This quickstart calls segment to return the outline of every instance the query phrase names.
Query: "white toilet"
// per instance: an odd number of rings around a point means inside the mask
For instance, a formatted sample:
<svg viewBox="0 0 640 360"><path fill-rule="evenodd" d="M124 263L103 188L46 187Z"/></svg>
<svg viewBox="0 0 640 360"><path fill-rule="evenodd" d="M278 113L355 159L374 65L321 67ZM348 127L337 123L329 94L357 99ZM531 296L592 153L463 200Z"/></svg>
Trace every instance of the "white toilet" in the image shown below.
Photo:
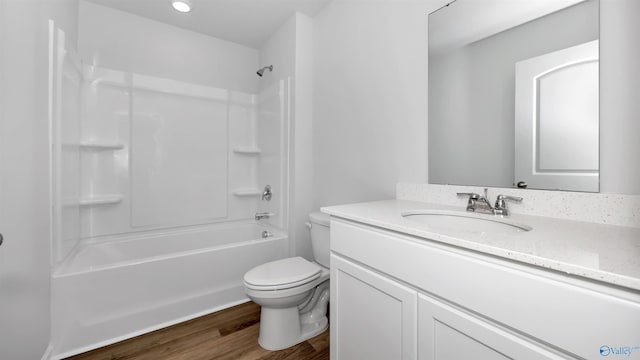
<svg viewBox="0 0 640 360"><path fill-rule="evenodd" d="M299 256L275 261L260 265L247 272L244 277L245 292L251 300L262 306L260 327L259 344L267 350L279 350L287 348L320 334L328 328L327 307L329 299L329 215L316 212L309 215L314 263Z"/></svg>

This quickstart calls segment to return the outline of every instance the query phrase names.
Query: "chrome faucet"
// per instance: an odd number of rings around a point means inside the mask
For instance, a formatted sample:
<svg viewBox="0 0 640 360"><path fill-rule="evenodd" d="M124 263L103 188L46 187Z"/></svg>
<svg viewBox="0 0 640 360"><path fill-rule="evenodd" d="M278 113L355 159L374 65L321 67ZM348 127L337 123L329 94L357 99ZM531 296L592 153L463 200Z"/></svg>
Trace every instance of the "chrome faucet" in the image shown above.
<svg viewBox="0 0 640 360"><path fill-rule="evenodd" d="M483 195L481 195L477 201L481 201L488 211L492 212L495 210L494 209L488 197L488 188L484 188Z"/></svg>
<svg viewBox="0 0 640 360"><path fill-rule="evenodd" d="M507 200L516 202L520 202L524 199L522 197L518 197L503 195L501 194L497 196L497 197L493 211L494 214L497 215L509 216L510 213L505 200Z"/></svg>
<svg viewBox="0 0 640 360"><path fill-rule="evenodd" d="M475 206L476 202L480 197L480 195L476 193L471 192L469 193L462 193L460 192L456 194L459 196L469 196L468 201L466 209L466 211L473 212L475 212Z"/></svg>
<svg viewBox="0 0 640 360"><path fill-rule="evenodd" d="M268 219L271 217L276 215L275 213L265 212L259 212L255 214L255 220L258 221L262 219Z"/></svg>
<svg viewBox="0 0 640 360"><path fill-rule="evenodd" d="M498 195L493 207L488 197L488 189L484 187L483 196L476 193L457 193L458 196L469 196L468 200L466 210L472 212L478 212L504 216L509 216L510 212L507 206L506 200L517 202L521 202L524 198L504 195ZM479 208L478 206L480 201L481 205Z"/></svg>

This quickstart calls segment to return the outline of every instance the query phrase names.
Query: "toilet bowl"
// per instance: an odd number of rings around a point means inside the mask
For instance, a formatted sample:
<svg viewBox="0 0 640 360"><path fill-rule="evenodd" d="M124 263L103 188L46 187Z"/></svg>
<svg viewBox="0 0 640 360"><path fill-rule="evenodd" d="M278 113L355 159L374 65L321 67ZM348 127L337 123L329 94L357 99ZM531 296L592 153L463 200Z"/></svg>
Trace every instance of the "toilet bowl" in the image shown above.
<svg viewBox="0 0 640 360"><path fill-rule="evenodd" d="M261 312L259 343L262 347L268 350L281 350L297 344L321 333L328 328L327 308L329 297L329 233L328 229L329 219L327 215L319 213L311 213L308 226L311 230L314 256L316 261L312 262L300 257L292 257L263 264L248 271L244 277L245 292L249 298L262 307Z"/></svg>

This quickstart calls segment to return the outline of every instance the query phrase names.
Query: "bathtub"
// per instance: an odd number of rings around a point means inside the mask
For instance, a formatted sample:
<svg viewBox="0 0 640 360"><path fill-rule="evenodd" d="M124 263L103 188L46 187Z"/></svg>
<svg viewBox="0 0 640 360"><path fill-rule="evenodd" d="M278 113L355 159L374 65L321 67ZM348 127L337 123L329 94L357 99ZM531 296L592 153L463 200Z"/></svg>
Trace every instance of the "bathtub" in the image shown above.
<svg viewBox="0 0 640 360"><path fill-rule="evenodd" d="M108 238L79 245L52 275L52 337L53 359L60 359L219 310L247 301L242 282L243 274L253 267L266 262L286 257L288 253L288 240L286 234L251 222L202 227L194 229L157 232L134 236ZM266 230L273 235L263 239L262 234Z"/></svg>

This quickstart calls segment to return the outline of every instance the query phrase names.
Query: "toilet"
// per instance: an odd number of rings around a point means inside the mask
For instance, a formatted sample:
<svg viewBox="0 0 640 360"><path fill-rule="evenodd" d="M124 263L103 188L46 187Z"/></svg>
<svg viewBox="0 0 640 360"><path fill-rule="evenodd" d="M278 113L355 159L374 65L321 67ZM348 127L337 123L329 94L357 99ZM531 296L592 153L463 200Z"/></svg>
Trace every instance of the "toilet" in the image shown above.
<svg viewBox="0 0 640 360"><path fill-rule="evenodd" d="M309 261L301 257L293 257L262 264L248 271L244 277L245 292L249 298L262 307L259 340L259 345L268 350L280 350L290 347L322 333L328 328L327 308L329 297L329 216L318 212L310 213L307 225L310 229L314 262Z"/></svg>

